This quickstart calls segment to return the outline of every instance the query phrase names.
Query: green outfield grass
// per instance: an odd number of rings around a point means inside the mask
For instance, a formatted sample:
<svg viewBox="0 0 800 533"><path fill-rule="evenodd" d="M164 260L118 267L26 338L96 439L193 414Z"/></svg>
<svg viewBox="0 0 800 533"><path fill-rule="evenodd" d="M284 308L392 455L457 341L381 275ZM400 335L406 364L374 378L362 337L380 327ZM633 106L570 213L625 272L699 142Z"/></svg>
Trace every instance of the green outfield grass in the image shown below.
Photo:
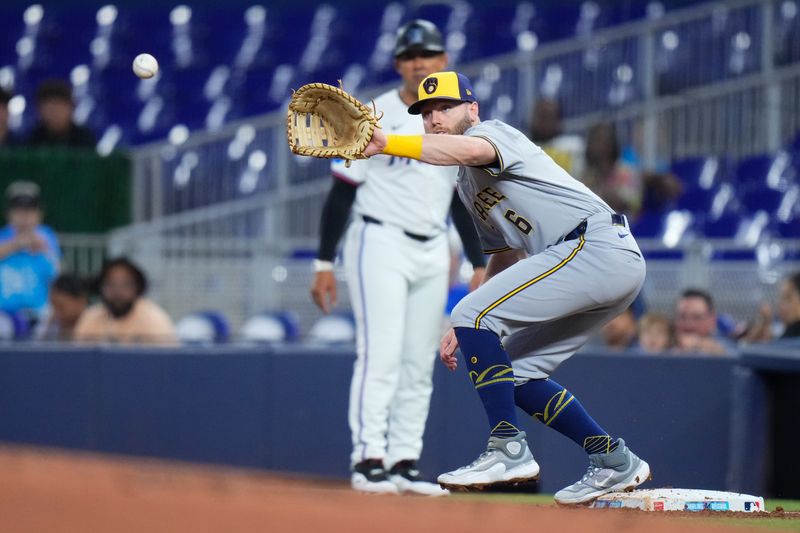
<svg viewBox="0 0 800 533"><path fill-rule="evenodd" d="M726 525L740 526L744 528L763 528L769 530L792 531L800 531L800 518L791 519L781 518L755 518L751 519L733 518L724 516L710 518L700 517L688 519L710 521ZM499 493L497 494L454 494L453 498L468 500L492 501L509 503L543 505L555 505L551 494L507 494ZM794 500L766 499L765 503L768 511L773 511L778 507L782 507L785 512L800 512L800 501Z"/></svg>

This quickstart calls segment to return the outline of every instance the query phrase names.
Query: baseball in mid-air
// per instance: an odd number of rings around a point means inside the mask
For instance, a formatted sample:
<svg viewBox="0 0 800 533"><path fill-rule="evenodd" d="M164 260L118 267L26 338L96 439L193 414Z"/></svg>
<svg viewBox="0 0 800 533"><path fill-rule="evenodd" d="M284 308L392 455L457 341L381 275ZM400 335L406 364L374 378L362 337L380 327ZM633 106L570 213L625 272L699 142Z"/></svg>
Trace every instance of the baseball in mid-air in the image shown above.
<svg viewBox="0 0 800 533"><path fill-rule="evenodd" d="M157 60L151 54L143 53L136 56L132 64L133 71L140 79L148 79L153 77L157 74L159 66Z"/></svg>

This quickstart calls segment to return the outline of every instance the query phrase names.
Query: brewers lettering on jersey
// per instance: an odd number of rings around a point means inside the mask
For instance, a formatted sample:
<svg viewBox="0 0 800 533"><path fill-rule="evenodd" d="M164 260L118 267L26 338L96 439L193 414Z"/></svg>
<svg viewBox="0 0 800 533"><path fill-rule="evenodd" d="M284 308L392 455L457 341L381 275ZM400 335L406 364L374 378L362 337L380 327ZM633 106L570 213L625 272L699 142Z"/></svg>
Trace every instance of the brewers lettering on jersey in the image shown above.
<svg viewBox="0 0 800 533"><path fill-rule="evenodd" d="M472 285L477 288L486 264L472 220L455 192L457 168L431 165L396 155L380 155L365 161L354 161L349 168L341 161L333 163L334 182L325 205L320 226L321 240L312 292L314 300L326 313L335 302L336 288L332 261L352 207L352 218L343 249L344 267L357 330L357 354L350 391L349 420L352 435L351 484L355 490L370 492L410 492L436 496L448 493L435 484L424 481L417 468L432 390L432 374L448 290L450 254L447 236L448 214L452 216L475 272ZM445 67L447 59L441 35L431 22L416 19L405 25L398 34L395 65L403 80L403 85L376 98L375 106L384 113L382 127L392 134L419 135L425 132L421 118L407 113L407 106L415 101L418 84L429 74Z"/></svg>
<svg viewBox="0 0 800 533"><path fill-rule="evenodd" d="M409 107L409 114L422 114L426 135L404 136L376 130L365 154L410 156L431 164L459 167L458 192L474 219L486 254L491 254L483 284L459 303L450 315L454 328L442 339L440 358L451 370L457 368L456 350L459 346L470 378L484 406L490 429L487 449L474 463L439 476L441 486L462 490L533 480L539 476L539 466L529 450L525 433L518 429L516 407L573 440L587 452L590 466L584 477L554 495L560 504L583 504L609 492L632 489L650 478L650 466L631 451L623 439L610 436L573 395L548 376L586 341L589 335L631 304L645 280L645 263L624 215L613 212L605 202L566 172L518 130L498 120L480 121L478 102L468 78L457 72L436 72L419 84L418 101Z"/></svg>

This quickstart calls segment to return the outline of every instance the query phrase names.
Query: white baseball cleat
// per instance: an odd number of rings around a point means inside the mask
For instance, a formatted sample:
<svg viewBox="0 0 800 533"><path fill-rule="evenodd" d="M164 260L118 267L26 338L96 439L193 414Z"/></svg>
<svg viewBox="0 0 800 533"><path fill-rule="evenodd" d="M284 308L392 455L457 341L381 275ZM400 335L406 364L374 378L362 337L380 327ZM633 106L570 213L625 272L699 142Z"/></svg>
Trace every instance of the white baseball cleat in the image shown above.
<svg viewBox="0 0 800 533"><path fill-rule="evenodd" d="M521 432L513 438L490 437L487 448L477 459L470 464L454 471L442 474L438 478L439 484L444 488L451 490L481 490L489 486L496 485L514 484L532 481L538 478L540 469L528 447L525 432Z"/></svg>

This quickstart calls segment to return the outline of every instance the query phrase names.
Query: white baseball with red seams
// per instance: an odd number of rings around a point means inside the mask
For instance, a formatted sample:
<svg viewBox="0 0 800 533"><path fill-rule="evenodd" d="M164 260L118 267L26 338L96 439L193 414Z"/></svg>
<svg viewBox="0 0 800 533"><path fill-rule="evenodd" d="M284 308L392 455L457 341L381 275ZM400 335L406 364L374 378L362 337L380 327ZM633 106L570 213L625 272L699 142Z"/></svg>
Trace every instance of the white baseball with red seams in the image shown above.
<svg viewBox="0 0 800 533"><path fill-rule="evenodd" d="M159 67L158 63L154 56L146 53L138 54L133 62L132 68L136 76L142 79L148 79L153 77L158 73Z"/></svg>

